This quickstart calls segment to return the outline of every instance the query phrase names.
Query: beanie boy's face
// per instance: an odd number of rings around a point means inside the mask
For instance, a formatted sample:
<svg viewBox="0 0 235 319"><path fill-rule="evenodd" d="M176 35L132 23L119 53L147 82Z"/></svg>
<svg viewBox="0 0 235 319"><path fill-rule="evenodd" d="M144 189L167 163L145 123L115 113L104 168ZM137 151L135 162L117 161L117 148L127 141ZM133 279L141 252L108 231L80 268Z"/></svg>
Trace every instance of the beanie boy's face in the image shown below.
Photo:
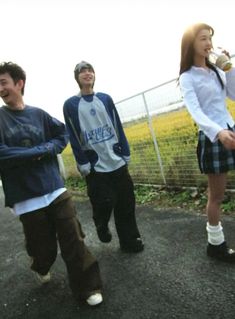
<svg viewBox="0 0 235 319"><path fill-rule="evenodd" d="M93 69L91 68L82 68L78 75L78 81L80 88L89 88L89 87L93 88L95 80L95 74Z"/></svg>

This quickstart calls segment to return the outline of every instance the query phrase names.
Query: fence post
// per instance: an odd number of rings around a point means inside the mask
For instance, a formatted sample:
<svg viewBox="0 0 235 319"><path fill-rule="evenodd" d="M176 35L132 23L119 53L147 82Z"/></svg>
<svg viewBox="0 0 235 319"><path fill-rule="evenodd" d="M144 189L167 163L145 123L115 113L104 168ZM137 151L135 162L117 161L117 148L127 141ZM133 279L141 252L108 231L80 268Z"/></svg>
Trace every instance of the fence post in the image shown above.
<svg viewBox="0 0 235 319"><path fill-rule="evenodd" d="M67 176L66 172L65 167L62 156L61 154L57 154L57 159L59 167L59 170L61 175L64 180L66 180Z"/></svg>
<svg viewBox="0 0 235 319"><path fill-rule="evenodd" d="M144 105L146 110L149 127L151 135L153 140L155 151L156 152L159 164L162 178L165 185L166 185L166 181L163 167L162 162L158 145L155 133L153 127L152 123L152 119L149 113L148 106L146 100L145 95L146 94L142 93L143 101L144 101Z"/></svg>

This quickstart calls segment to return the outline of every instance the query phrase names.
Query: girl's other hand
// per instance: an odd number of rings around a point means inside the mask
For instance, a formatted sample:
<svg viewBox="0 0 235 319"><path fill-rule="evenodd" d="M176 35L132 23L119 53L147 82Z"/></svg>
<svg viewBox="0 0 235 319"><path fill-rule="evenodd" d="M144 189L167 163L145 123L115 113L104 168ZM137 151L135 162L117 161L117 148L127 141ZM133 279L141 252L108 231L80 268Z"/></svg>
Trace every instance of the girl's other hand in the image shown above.
<svg viewBox="0 0 235 319"><path fill-rule="evenodd" d="M224 129L218 133L218 138L224 146L225 148L230 149L235 149L235 132L229 131L231 130Z"/></svg>

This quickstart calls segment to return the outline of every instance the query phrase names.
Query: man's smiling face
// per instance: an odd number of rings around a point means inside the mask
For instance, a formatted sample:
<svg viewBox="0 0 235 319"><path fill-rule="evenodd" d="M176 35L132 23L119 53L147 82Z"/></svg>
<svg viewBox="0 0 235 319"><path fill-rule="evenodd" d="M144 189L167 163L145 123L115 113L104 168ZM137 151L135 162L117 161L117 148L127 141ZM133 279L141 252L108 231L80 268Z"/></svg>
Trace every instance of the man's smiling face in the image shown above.
<svg viewBox="0 0 235 319"><path fill-rule="evenodd" d="M0 74L0 96L6 105L7 105L13 108L17 106L18 102L22 99L22 95L21 91L24 84L23 80L20 80L15 83L14 82L10 75L7 73L3 73L5 74Z"/></svg>

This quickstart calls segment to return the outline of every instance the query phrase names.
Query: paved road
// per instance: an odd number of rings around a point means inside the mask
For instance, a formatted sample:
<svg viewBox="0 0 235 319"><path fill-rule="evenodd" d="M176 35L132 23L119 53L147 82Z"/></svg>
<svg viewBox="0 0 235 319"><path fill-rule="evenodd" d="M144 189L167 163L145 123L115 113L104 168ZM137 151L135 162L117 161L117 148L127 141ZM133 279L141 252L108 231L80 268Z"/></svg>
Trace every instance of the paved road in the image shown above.
<svg viewBox="0 0 235 319"><path fill-rule="evenodd" d="M186 319L235 319L235 265L228 265L207 259L205 252L206 235L205 230L205 216L173 209L160 210L151 206L142 206L137 208L137 218L146 246L145 251L135 255L123 253L119 250L117 237L112 219L111 228L114 237L111 244L103 244L98 241L91 218L91 209L87 201L77 203L80 219L87 235L86 242L99 261L104 284L104 303L96 308L85 307L79 308L72 298L68 285L64 263L59 255L52 269L53 279L47 286L40 286L35 280L33 275L28 266L28 259L24 250L21 225L15 217L7 210L3 208L1 197L0 216L1 220L0 227L0 319L7 319L135 319L169 319L173 318ZM235 244L235 217L224 216L224 226L229 242Z"/></svg>

